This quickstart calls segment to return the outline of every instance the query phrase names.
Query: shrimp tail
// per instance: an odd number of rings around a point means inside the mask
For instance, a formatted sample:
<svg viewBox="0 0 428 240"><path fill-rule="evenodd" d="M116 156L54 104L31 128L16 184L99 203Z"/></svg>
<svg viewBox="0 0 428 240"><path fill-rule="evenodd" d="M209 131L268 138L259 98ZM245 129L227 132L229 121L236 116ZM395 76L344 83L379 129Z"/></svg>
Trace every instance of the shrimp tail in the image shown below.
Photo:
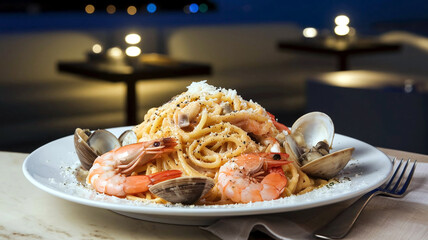
<svg viewBox="0 0 428 240"><path fill-rule="evenodd" d="M130 176L126 178L124 186L124 190L126 194L133 194L145 192L149 190L149 187L157 183L170 179L176 178L181 176L182 172L179 170L166 170L168 171L164 171L148 175L142 175Z"/></svg>
<svg viewBox="0 0 428 240"><path fill-rule="evenodd" d="M175 178L180 177L182 173L180 170L166 170L168 171L164 171L156 173L155 173L148 175L150 178L152 182L152 184L154 184L167 180Z"/></svg>
<svg viewBox="0 0 428 240"><path fill-rule="evenodd" d="M291 134L291 130L288 127L281 123L277 122L275 116L272 114L268 112L267 113L269 116L274 125L277 129L281 131L285 131L289 133L287 134Z"/></svg>

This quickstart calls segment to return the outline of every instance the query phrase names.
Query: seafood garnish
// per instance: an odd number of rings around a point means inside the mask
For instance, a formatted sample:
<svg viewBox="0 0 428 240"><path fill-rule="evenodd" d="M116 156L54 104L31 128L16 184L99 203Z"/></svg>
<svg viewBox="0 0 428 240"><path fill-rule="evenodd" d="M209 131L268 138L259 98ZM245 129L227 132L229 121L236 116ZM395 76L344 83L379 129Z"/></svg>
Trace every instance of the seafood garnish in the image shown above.
<svg viewBox="0 0 428 240"><path fill-rule="evenodd" d="M107 152L117 148L137 142L137 138L135 134L132 130L128 130L123 133L118 140L113 134L106 130L102 129L96 130L92 132L88 129L76 128L74 135L74 143L75 149L82 166L85 170L89 170L97 157Z"/></svg>
<svg viewBox="0 0 428 240"><path fill-rule="evenodd" d="M96 192L130 200L147 201L164 204L168 203L206 205L256 202L272 200L305 193L330 184L351 159L354 147L337 150L332 146L335 133L333 121L327 114L320 112L312 112L302 116L289 128L280 122L270 113L256 102L244 100L235 90L214 87L203 81L190 84L187 91L180 94L161 106L150 109L144 117L144 121L121 134L118 138L108 131L102 129L93 131L77 128L74 137L75 148L81 164L80 170L87 173L86 182L88 187L92 187Z"/></svg>
<svg viewBox="0 0 428 240"><path fill-rule="evenodd" d="M288 157L286 154L270 153L261 153L259 154L244 154L229 161L220 168L218 179L218 186L223 195L228 198L237 203L244 203L277 199L284 189L287 183L287 179L281 167L281 166L292 162L281 159Z"/></svg>
<svg viewBox="0 0 428 240"><path fill-rule="evenodd" d="M333 122L329 116L324 113L318 112L312 112L302 116L292 125L291 132L284 143L284 147L290 155L290 160L293 160L301 166L301 170L309 175L325 179L329 179L337 175L347 164L351 158L354 148L349 148L338 151L334 153L329 153L332 146L334 135L334 127Z"/></svg>
<svg viewBox="0 0 428 240"><path fill-rule="evenodd" d="M194 204L196 202L215 186L215 184L213 179L206 177L186 177L188 176L171 179L161 182L154 185L149 189L152 193L172 203L190 204Z"/></svg>
<svg viewBox="0 0 428 240"><path fill-rule="evenodd" d="M162 139L132 144L121 147L106 153L96 159L89 171L87 179L87 183L91 185L97 192L119 197L124 197L128 194L142 193L148 191L150 186L156 183L181 176L181 171L177 170L169 170L148 175L143 175L129 176L135 168L162 156L161 155L175 151L176 141L170 137Z"/></svg>

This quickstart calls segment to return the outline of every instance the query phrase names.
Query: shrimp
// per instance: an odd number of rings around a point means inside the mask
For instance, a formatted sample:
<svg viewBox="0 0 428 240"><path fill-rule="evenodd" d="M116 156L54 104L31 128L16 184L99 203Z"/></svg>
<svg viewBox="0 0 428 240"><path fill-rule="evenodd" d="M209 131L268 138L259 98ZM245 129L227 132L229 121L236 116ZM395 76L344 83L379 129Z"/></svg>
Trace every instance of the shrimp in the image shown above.
<svg viewBox="0 0 428 240"><path fill-rule="evenodd" d="M249 133L251 133L257 136L262 136L270 133L269 125L262 123L250 118L245 118L241 119L235 119L230 123L240 128Z"/></svg>
<svg viewBox="0 0 428 240"><path fill-rule="evenodd" d="M279 152L279 143L275 144L272 140L273 136L271 129L271 125L264 122L260 122L250 118L246 118L240 117L242 118L236 118L231 120L230 123L234 125L251 134L252 138L259 142L263 142L271 145L270 147L277 145L274 149ZM268 112L266 112L275 128L280 132L286 131L289 135L291 133L290 129L283 124L277 122L275 116Z"/></svg>
<svg viewBox="0 0 428 240"><path fill-rule="evenodd" d="M218 178L218 187L223 196L224 196L236 203L244 203L277 199L286 187L287 179L281 167L283 165L292 162L284 160L284 159L288 158L288 154L282 153L255 153L251 154L243 154L227 162L220 168Z"/></svg>
<svg viewBox="0 0 428 240"><path fill-rule="evenodd" d="M162 156L164 154L175 151L174 148L177 144L174 138L164 138L162 139L149 141L132 144L117 148L100 156L94 161L93 165L90 169L86 180L88 184L92 185L96 191L102 193L113 196L124 197L129 194L134 194L146 192L150 186L159 182L181 176L181 171L177 170L172 170L164 171L148 175L140 175L130 176L135 168Z"/></svg>

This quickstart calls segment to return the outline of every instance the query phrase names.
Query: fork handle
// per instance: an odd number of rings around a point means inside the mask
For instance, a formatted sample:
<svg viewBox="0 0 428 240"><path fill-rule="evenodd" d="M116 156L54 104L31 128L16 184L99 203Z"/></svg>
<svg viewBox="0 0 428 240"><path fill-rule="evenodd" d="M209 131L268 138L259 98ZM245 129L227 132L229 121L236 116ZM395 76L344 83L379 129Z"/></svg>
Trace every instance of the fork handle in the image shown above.
<svg viewBox="0 0 428 240"><path fill-rule="evenodd" d="M378 191L373 191L364 195L343 211L330 222L317 231L315 231L314 236L319 238L326 239L340 239L346 236L346 235L352 227L362 211L367 204L373 196L380 194Z"/></svg>

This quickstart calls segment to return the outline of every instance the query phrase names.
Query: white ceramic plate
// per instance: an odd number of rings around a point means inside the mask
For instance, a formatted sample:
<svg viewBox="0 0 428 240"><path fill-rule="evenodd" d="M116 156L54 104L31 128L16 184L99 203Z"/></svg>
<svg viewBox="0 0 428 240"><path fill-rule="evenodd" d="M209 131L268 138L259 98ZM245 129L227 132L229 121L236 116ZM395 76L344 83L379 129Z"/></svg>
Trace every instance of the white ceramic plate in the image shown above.
<svg viewBox="0 0 428 240"><path fill-rule="evenodd" d="M245 204L206 206L194 206L147 204L108 196L96 193L79 185L73 172L79 165L79 161L74 149L73 136L68 136L49 143L36 150L27 157L23 165L23 173L29 181L39 188L55 196L74 202L94 207L108 209L130 217L157 222L190 225L206 225L225 217L245 215L265 214L301 210L334 203L356 197L376 188L386 181L392 171L392 163L387 156L372 146L361 141L336 133L333 145L333 151L350 147L355 147L353 158L339 175L341 182L330 187L326 187L301 195L270 201ZM107 129L117 136L131 127Z"/></svg>

